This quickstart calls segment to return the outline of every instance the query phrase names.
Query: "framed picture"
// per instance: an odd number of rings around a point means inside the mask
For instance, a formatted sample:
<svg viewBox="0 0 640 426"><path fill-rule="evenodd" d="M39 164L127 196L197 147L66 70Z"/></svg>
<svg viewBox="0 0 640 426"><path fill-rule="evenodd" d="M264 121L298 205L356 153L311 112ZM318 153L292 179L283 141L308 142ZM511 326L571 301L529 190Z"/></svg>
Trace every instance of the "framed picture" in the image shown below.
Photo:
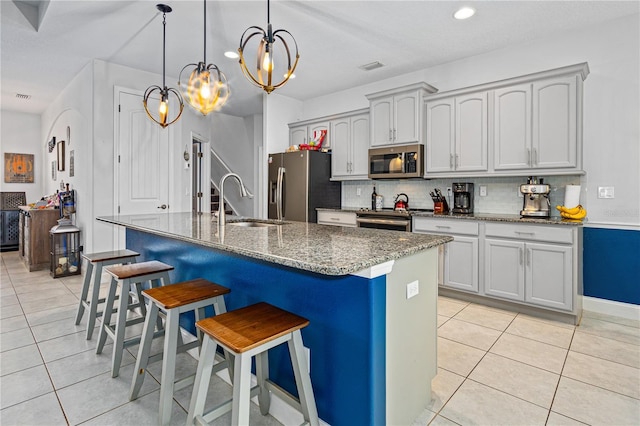
<svg viewBox="0 0 640 426"><path fill-rule="evenodd" d="M56 145L56 140L55 136L50 140L48 141L47 146L48 144L48 149L49 153L53 152L54 149Z"/></svg>
<svg viewBox="0 0 640 426"><path fill-rule="evenodd" d="M64 171L65 169L65 141L61 141L57 143L57 170L60 171Z"/></svg>
<svg viewBox="0 0 640 426"><path fill-rule="evenodd" d="M9 183L34 183L34 154L8 153L4 153L4 159L5 165L4 182Z"/></svg>
<svg viewBox="0 0 640 426"><path fill-rule="evenodd" d="M52 180L56 181L57 177L57 163L54 159L51 164L51 176Z"/></svg>

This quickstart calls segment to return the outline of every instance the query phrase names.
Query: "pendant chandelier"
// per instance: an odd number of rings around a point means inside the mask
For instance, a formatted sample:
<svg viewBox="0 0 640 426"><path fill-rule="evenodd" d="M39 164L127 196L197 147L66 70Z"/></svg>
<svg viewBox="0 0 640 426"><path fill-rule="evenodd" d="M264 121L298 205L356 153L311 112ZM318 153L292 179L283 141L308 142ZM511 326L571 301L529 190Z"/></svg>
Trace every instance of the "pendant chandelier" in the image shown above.
<svg viewBox="0 0 640 426"><path fill-rule="evenodd" d="M163 70L162 79L163 77L162 88L156 85L148 87L145 92L143 102L145 110L150 119L158 124L163 128L176 122L181 116L184 106L182 98L178 92L172 88L167 88L165 81L165 71L166 31L166 14L173 10L169 5L159 4L155 7L163 13ZM148 101L157 91L160 98L160 102L158 108L158 118L156 119L151 113L148 108ZM170 106L169 99L172 94L179 105L179 110L174 118L170 120Z"/></svg>
<svg viewBox="0 0 640 426"><path fill-rule="evenodd" d="M297 44L294 37L286 30L280 29L273 31L270 21L270 1L267 0L267 29L266 31L260 27L254 26L249 27L243 34L240 41L240 45L238 49L240 66L246 78L253 83L267 92L270 93L277 88L282 87L292 76L298 63L299 57ZM256 36L260 37L256 55L256 66L254 72L250 71L245 60L244 55L248 43ZM294 55L295 59L292 64L292 52L285 39L286 38L293 42L295 49ZM276 48L285 55L274 60L275 53ZM274 74L283 76L282 80L278 79L279 82L274 81ZM286 69L281 65L286 60ZM275 68L277 64L280 68Z"/></svg>
<svg viewBox="0 0 640 426"><path fill-rule="evenodd" d="M226 102L230 94L228 83L226 77L215 64L206 64L206 0L204 0L204 50L203 61L196 64L194 63L186 65L180 72L178 84L187 103L197 111L205 115L215 110L219 110ZM182 84L182 74L188 67L194 67L190 73L188 81L186 85Z"/></svg>

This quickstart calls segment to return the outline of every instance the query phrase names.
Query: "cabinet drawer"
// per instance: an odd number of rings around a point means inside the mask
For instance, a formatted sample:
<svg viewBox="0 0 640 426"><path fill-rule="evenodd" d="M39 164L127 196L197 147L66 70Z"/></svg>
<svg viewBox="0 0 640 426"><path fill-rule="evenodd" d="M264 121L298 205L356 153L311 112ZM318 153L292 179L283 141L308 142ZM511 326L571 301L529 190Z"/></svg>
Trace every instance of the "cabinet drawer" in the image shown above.
<svg viewBox="0 0 640 426"><path fill-rule="evenodd" d="M417 232L424 232L447 233L470 235L479 235L478 231L479 227L478 222L464 220L448 219L440 219L420 217L414 217L413 230Z"/></svg>
<svg viewBox="0 0 640 426"><path fill-rule="evenodd" d="M317 218L317 223L320 224L332 225L356 227L356 215L354 212L334 211L318 211Z"/></svg>
<svg viewBox="0 0 640 426"><path fill-rule="evenodd" d="M543 241L569 244L573 244L573 236L572 229L560 226L556 227L552 226L536 225L519 225L505 224L487 223L485 226L485 235L489 237L514 238L520 240Z"/></svg>

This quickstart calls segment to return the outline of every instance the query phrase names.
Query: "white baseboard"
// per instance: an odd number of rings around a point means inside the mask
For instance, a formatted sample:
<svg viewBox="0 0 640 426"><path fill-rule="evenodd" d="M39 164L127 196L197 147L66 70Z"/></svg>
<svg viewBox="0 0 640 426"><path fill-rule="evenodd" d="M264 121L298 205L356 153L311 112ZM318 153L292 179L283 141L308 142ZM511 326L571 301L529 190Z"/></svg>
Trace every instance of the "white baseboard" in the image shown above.
<svg viewBox="0 0 640 426"><path fill-rule="evenodd" d="M612 301L604 299L583 296L583 310L609 315L615 316L627 319L640 320L640 305L636 305L627 303Z"/></svg>

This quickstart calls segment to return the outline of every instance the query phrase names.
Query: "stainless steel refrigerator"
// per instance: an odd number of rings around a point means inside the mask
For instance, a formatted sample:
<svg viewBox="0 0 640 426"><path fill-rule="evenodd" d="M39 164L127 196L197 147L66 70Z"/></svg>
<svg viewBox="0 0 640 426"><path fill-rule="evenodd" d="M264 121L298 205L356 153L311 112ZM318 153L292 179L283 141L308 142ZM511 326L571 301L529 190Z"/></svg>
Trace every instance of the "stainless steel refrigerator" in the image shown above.
<svg viewBox="0 0 640 426"><path fill-rule="evenodd" d="M316 208L340 208L341 202L341 182L330 182L331 172L331 154L314 151L298 151L286 153L270 154L268 168L269 172L268 181L268 219L274 219L311 222L317 222L317 215Z"/></svg>

